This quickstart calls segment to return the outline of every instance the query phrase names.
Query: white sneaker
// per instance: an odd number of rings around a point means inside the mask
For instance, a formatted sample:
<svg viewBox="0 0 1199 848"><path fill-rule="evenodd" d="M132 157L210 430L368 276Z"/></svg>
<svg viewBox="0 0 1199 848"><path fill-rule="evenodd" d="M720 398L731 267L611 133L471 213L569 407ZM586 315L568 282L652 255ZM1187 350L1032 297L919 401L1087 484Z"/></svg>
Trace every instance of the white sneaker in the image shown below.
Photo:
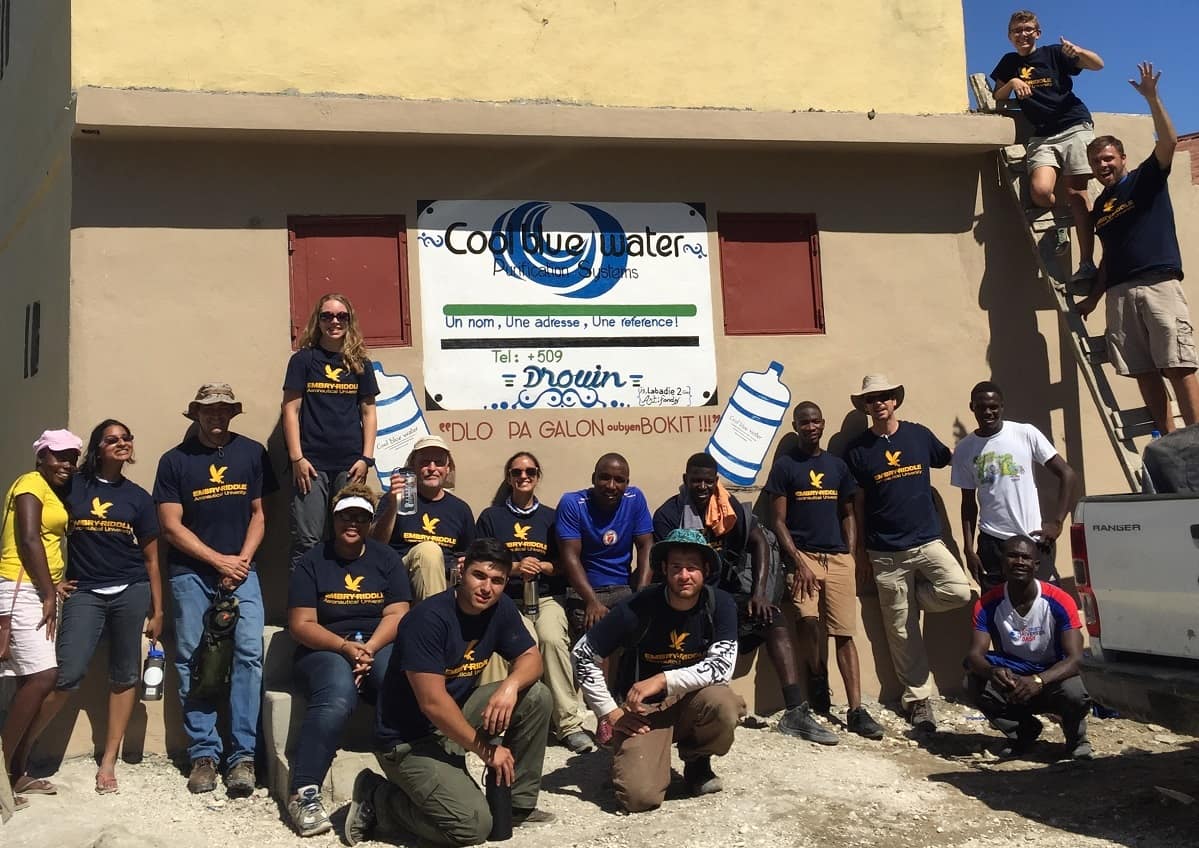
<svg viewBox="0 0 1199 848"><path fill-rule="evenodd" d="M319 786L309 785L299 789L295 798L288 802L287 808L293 826L299 836L308 837L326 833L332 828L332 824L322 802Z"/></svg>

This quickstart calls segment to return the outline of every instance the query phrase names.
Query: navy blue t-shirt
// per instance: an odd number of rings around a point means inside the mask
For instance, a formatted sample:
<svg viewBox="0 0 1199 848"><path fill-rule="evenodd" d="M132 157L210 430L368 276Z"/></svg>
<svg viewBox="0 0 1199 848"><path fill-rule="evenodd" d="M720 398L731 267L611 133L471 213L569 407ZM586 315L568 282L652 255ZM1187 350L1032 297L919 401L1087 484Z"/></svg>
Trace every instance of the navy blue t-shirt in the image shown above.
<svg viewBox="0 0 1199 848"><path fill-rule="evenodd" d="M590 488L562 495L557 508L557 532L559 540L576 539L581 540L581 561L589 584L594 588L629 584L635 539L637 536L653 534L653 523L644 494L636 486L629 486L615 510L603 510L595 506L590 497Z"/></svg>
<svg viewBox="0 0 1199 848"><path fill-rule="evenodd" d="M991 78L1001 85L1018 76L1031 87L1032 95L1018 101L1023 113L1033 125L1034 136L1041 137L1057 134L1082 123L1094 123L1088 109L1073 91L1073 77L1081 73L1081 66L1065 55L1060 44L1050 44L1038 47L1024 58L1014 51L1005 54L991 73Z"/></svg>
<svg viewBox="0 0 1199 848"><path fill-rule="evenodd" d="M526 516L513 512L505 505L497 505L486 508L479 517L476 527L476 537L481 538L493 538L503 542L512 554L514 563L529 555L558 565L558 552L556 529L556 511L552 508L539 503L536 510ZM565 593L567 580L557 570L553 576L541 575L538 580L540 597L545 597ZM515 599L522 598L523 580L514 573L508 581L506 592Z"/></svg>
<svg viewBox="0 0 1199 848"><path fill-rule="evenodd" d="M233 433L230 442L221 448L209 448L193 436L163 455L158 466L153 492L155 504L176 503L183 507L182 523L206 545L222 555L239 555L250 523L252 501L277 490L277 482L264 447L256 441ZM170 545L167 559L172 573L193 572L214 582L219 576L215 569Z"/></svg>
<svg viewBox="0 0 1199 848"><path fill-rule="evenodd" d="M944 467L951 462L951 452L928 428L913 422L901 421L895 435L879 436L869 429L853 441L846 453L846 462L865 494L866 546L872 550L890 552L906 550L940 539L941 527L932 494L929 469Z"/></svg>
<svg viewBox="0 0 1199 848"><path fill-rule="evenodd" d="M1138 168L1127 173L1118 184L1104 189L1095 201L1092 214L1095 222L1095 231L1103 245L1103 263L1106 269L1106 285L1110 288L1150 272L1167 272L1176 279L1182 280L1182 261L1167 180L1170 169L1163 167L1152 153Z"/></svg>
<svg viewBox="0 0 1199 848"><path fill-rule="evenodd" d="M66 579L77 582L78 589L90 589L138 583L149 580L141 545L159 535L159 529L154 501L148 492L125 477L112 482L79 474L74 478L64 501L70 517Z"/></svg>
<svg viewBox="0 0 1199 848"><path fill-rule="evenodd" d="M443 674L449 696L461 707L476 687L478 679L494 652L510 662L534 645L511 598L502 594L495 605L480 615L467 615L457 606L456 589L452 588L418 603L400 622L393 652L379 697L376 714L376 737L385 751L402 742L411 742L435 733L435 727L422 712L407 676L407 672Z"/></svg>
<svg viewBox="0 0 1199 848"><path fill-rule="evenodd" d="M409 515L397 515L389 544L403 557L411 548L420 542L431 541L442 547L448 561L462 554L475 538L475 521L472 510L466 502L449 492L443 492L443 497L431 502L418 493L416 513Z"/></svg>
<svg viewBox="0 0 1199 848"><path fill-rule="evenodd" d="M796 548L804 552L845 553L849 551L842 527L840 504L852 499L858 486L844 461L824 450L811 457L797 450L778 458L771 470L764 490L772 496L786 496L786 525Z"/></svg>
<svg viewBox="0 0 1199 848"><path fill-rule="evenodd" d="M300 424L301 448L304 456L316 469L334 474L347 470L362 456L363 445L360 401L378 396L379 391L372 363L365 360L362 374L356 374L343 363L342 355L317 346L297 350L288 362L283 389L301 393Z"/></svg>
<svg viewBox="0 0 1199 848"><path fill-rule="evenodd" d="M298 560L291 574L287 607L315 608L320 625L337 635L350 639L357 632L362 634L364 641L371 637L382 618L384 608L390 604L413 601L408 572L397 554L389 546L368 538L362 555L355 559L345 560L337 557L333 541L328 541L311 549Z"/></svg>

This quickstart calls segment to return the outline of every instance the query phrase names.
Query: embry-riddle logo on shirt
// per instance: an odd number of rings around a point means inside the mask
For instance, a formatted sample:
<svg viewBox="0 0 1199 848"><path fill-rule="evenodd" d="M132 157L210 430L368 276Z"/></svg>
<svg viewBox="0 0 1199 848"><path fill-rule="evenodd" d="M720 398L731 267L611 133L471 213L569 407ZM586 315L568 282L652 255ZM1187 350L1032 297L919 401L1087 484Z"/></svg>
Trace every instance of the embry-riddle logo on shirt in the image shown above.
<svg viewBox="0 0 1199 848"><path fill-rule="evenodd" d="M876 483L887 482L899 478L920 475L924 470L922 463L915 463L908 465L902 465L902 450L884 450L884 456L887 468L873 476Z"/></svg>
<svg viewBox="0 0 1199 848"><path fill-rule="evenodd" d="M902 451L888 451L884 451L887 464L893 467L900 467Z"/></svg>
<svg viewBox="0 0 1199 848"><path fill-rule="evenodd" d="M91 506L91 514L98 518L103 519L107 517L107 512L112 506L112 502L101 502L100 497L94 497Z"/></svg>
<svg viewBox="0 0 1199 848"><path fill-rule="evenodd" d="M364 579L364 575L356 577L352 577L348 572L344 577L345 588L351 592L357 593L361 592L361 584Z"/></svg>
<svg viewBox="0 0 1199 848"><path fill-rule="evenodd" d="M1053 79L1049 77L1038 78L1034 76L1035 72L1034 68L1030 66L1022 66L1018 72L1019 78L1032 87L1041 87L1053 84Z"/></svg>
<svg viewBox="0 0 1199 848"><path fill-rule="evenodd" d="M515 540L527 541L528 533L533 525L522 525L519 521L515 521L513 527L513 532Z"/></svg>
<svg viewBox="0 0 1199 848"><path fill-rule="evenodd" d="M817 489L823 489L823 479L825 475L824 473L819 473L814 470L809 470L809 480L812 488Z"/></svg>
<svg viewBox="0 0 1199 848"><path fill-rule="evenodd" d="M248 483L226 483L224 479L229 466L217 466L211 463L208 470L211 486L193 490L192 495L193 500L197 501L208 500L226 496L245 496L248 491Z"/></svg>
<svg viewBox="0 0 1199 848"><path fill-rule="evenodd" d="M1118 197L1109 197L1102 205L1102 213L1096 221L1095 225L1096 229L1100 229L1117 218L1126 214L1135 208L1135 203L1132 199L1120 203Z"/></svg>
<svg viewBox="0 0 1199 848"><path fill-rule="evenodd" d="M478 640L470 640L464 649L462 659L459 665L445 669L445 678L464 678L477 676L486 666L490 659L490 655L481 659L476 659L475 650Z"/></svg>
<svg viewBox="0 0 1199 848"><path fill-rule="evenodd" d="M330 364L325 364L324 369L326 377L333 382L340 382L340 377L343 370L342 368L333 368Z"/></svg>

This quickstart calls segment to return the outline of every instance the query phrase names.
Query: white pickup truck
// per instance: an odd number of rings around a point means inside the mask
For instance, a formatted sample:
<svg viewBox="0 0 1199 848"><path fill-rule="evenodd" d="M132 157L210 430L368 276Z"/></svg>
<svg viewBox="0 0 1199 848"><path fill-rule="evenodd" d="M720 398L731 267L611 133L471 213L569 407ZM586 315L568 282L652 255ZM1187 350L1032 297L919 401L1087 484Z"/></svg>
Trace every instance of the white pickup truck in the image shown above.
<svg viewBox="0 0 1199 848"><path fill-rule="evenodd" d="M1095 702L1129 716L1161 724L1178 732L1199 733L1199 495L1153 494L1087 496L1077 505L1071 537L1076 587L1082 602L1090 639L1082 675Z"/></svg>

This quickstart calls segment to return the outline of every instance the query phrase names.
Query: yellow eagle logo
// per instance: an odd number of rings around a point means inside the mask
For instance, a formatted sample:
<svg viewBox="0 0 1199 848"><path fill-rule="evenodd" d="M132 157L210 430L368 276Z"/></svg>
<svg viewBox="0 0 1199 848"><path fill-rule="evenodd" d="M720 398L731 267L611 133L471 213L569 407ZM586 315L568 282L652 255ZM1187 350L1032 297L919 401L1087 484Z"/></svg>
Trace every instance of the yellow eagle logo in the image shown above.
<svg viewBox="0 0 1199 848"><path fill-rule="evenodd" d="M344 578L345 587L348 591L357 593L361 591L360 587L365 575L354 577L347 573Z"/></svg>
<svg viewBox="0 0 1199 848"><path fill-rule="evenodd" d="M1118 200L1114 197L1107 199L1103 205L1103 213L1110 213L1115 207Z"/></svg>
<svg viewBox="0 0 1199 848"><path fill-rule="evenodd" d="M899 467L901 462L901 457L902 451L900 450L892 451L888 450L884 452L887 464L893 467Z"/></svg>
<svg viewBox="0 0 1199 848"><path fill-rule="evenodd" d="M1033 78L1034 69L1030 66L1024 66L1020 68L1019 73L1020 78L1025 81L1029 80Z"/></svg>
<svg viewBox="0 0 1199 848"><path fill-rule="evenodd" d="M475 647L478 640L470 640L467 644L463 652L463 662L475 662Z"/></svg>
<svg viewBox="0 0 1199 848"><path fill-rule="evenodd" d="M441 519L430 517L427 513L422 515L422 524L426 533L432 534L436 533L437 526Z"/></svg>
<svg viewBox="0 0 1199 848"><path fill-rule="evenodd" d="M522 525L516 520L513 527L513 533L516 540L526 541L532 525Z"/></svg>
<svg viewBox="0 0 1199 848"><path fill-rule="evenodd" d="M684 650L684 642L689 634L689 632L684 632L680 633L672 629L668 636L672 650L680 652Z"/></svg>
<svg viewBox="0 0 1199 848"><path fill-rule="evenodd" d="M210 464L209 470L210 476L210 482L217 484L224 484L224 475L227 470L227 466L222 466L218 468L215 464Z"/></svg>
<svg viewBox="0 0 1199 848"><path fill-rule="evenodd" d="M326 377L333 382L340 382L340 377L344 369L342 368L334 368L327 363L324 367Z"/></svg>
<svg viewBox="0 0 1199 848"><path fill-rule="evenodd" d="M112 507L112 502L102 502L99 497L94 497L92 501L91 508L92 514L98 518L105 519L108 511Z"/></svg>
<svg viewBox="0 0 1199 848"><path fill-rule="evenodd" d="M812 488L817 489L823 489L823 481L824 473L818 473L813 470L809 470L809 477Z"/></svg>

